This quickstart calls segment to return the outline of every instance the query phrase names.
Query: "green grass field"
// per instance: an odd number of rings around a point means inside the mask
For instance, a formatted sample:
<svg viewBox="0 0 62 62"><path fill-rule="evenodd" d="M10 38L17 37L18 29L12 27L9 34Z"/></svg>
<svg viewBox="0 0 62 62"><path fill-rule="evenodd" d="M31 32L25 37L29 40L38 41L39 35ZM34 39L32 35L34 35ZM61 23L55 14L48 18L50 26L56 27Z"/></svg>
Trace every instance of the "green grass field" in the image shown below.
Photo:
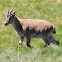
<svg viewBox="0 0 62 62"><path fill-rule="evenodd" d="M62 1L60 0L0 0L0 62L62 62L62 45L61 47L62 43ZM58 34L54 34L55 39L59 41L60 43L60 47L59 47L55 45L51 44L47 47L44 48L43 46L45 45L44 41L42 39L38 38L32 38L31 45L35 47L35 49L31 49L26 46L26 38L23 43L23 47L20 49L19 50L17 49L19 42L20 39L18 38L20 38L16 33L12 26L10 25L6 27L5 28L4 23L6 20L6 15L8 7L11 11L12 9L16 12L16 16L20 18L21 19L41 19L46 20L52 23L52 25L53 23L56 29L57 33Z"/></svg>

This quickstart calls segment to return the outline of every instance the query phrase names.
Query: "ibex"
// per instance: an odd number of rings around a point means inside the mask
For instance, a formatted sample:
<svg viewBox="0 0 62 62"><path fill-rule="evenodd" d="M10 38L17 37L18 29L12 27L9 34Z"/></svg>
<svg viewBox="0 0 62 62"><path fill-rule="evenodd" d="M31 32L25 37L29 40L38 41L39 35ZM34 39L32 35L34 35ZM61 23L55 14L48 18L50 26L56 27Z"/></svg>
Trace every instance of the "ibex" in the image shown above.
<svg viewBox="0 0 62 62"><path fill-rule="evenodd" d="M12 15L11 11L12 12L11 10L10 13L8 9L7 12L5 25L6 26L10 24L11 24L16 31L20 37L20 39L19 44L21 48L22 46L22 44L25 37L26 37L26 41L27 41L26 45L31 48L33 47L30 45L31 39L33 37L38 38L42 38L43 39L45 43L45 47L49 45L51 43L58 45L59 45L59 42L55 40L54 36L53 38L53 33L56 33L54 25L47 21L38 19L20 19L15 16L15 12L14 11Z"/></svg>

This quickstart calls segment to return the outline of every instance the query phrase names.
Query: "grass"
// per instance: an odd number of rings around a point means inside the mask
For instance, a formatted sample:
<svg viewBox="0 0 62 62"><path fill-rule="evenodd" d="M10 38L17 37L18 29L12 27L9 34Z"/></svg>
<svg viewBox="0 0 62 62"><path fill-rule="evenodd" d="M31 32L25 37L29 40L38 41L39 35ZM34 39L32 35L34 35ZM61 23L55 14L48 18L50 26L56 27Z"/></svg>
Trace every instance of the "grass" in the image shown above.
<svg viewBox="0 0 62 62"><path fill-rule="evenodd" d="M62 1L60 0L0 0L0 62L62 62L62 45L61 47L62 43ZM45 44L43 40L39 38L40 39L36 38L33 38L31 44L31 45L35 47L35 49L31 49L26 46L26 38L23 43L23 47L19 50L17 50L19 39L19 37L16 33L12 26L10 25L6 27L4 25L5 20L8 7L9 9L10 7L10 11L12 8L15 12L16 10L16 16L20 18L21 19L29 19L27 18L32 19L41 19L46 20L52 23L52 25L53 23L55 27L58 34L55 35L54 33L54 35L55 39L59 41L60 43L60 47L56 47L58 46L52 44L48 47L44 48L43 47Z"/></svg>

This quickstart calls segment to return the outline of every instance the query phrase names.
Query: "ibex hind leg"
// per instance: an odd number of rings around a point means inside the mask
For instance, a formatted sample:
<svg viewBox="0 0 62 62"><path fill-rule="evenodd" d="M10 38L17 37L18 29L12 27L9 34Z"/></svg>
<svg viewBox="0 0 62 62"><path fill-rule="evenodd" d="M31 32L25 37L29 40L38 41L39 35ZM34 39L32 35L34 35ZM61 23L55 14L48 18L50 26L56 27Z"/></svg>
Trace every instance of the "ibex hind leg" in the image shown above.
<svg viewBox="0 0 62 62"><path fill-rule="evenodd" d="M47 37L47 39L43 39L45 43L45 46L43 47L48 47L46 46L50 45L50 41L48 39Z"/></svg>
<svg viewBox="0 0 62 62"><path fill-rule="evenodd" d="M54 44L59 45L59 42L55 40L55 39L52 35L49 39L50 42Z"/></svg>

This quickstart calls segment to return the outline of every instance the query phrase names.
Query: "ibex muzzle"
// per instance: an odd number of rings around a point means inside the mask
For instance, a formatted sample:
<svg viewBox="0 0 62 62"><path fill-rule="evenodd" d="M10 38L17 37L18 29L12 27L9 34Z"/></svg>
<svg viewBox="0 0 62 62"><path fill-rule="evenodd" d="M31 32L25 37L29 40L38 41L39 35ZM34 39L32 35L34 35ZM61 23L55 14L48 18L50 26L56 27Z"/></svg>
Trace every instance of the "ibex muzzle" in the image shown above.
<svg viewBox="0 0 62 62"><path fill-rule="evenodd" d="M9 23L5 22L5 26L9 25L7 24Z"/></svg>

